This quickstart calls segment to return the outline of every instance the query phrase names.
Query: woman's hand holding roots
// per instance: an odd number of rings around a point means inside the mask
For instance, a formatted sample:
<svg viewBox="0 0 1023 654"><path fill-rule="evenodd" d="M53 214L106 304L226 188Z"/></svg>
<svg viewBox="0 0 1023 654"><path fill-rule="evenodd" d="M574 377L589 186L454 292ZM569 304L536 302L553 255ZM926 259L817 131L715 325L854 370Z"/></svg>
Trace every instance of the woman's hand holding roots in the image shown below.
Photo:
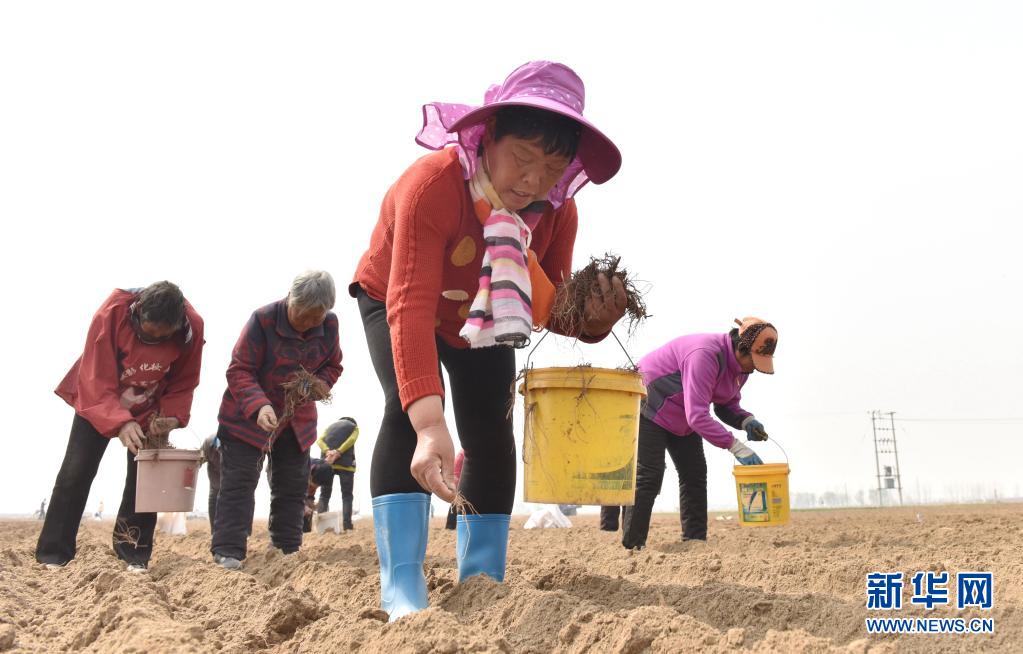
<svg viewBox="0 0 1023 654"><path fill-rule="evenodd" d="M420 430L417 434L417 444L410 467L412 476L422 488L436 495L443 501L450 502L454 500L456 491L453 474L454 466L454 449L452 439L444 423Z"/></svg>
<svg viewBox="0 0 1023 654"><path fill-rule="evenodd" d="M627 306L627 299L625 286L621 278L615 274L610 280L602 271L597 277L597 283L593 287L585 306L583 330L587 335L596 336L608 333L615 324L624 316Z"/></svg>

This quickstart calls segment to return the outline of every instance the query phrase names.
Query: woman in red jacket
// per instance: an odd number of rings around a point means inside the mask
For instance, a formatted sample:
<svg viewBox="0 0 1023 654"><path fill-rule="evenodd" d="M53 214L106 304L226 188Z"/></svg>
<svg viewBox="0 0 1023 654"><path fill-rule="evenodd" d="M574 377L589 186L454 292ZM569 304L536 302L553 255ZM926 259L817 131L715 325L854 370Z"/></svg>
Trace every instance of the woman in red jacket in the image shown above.
<svg viewBox="0 0 1023 654"><path fill-rule="evenodd" d="M84 350L55 392L76 410L65 456L57 478L36 551L36 560L51 567L65 566L75 556L77 532L93 479L109 441L116 436L127 449L127 475L113 537L114 553L134 571L146 570L150 558L156 513L135 513L136 454L148 438L164 437L171 430L188 424L194 389L198 386L203 344L203 321L175 285L164 280L142 289L115 290L97 311L88 332Z"/></svg>
<svg viewBox="0 0 1023 654"><path fill-rule="evenodd" d="M360 261L350 292L358 301L374 366L385 393L385 411L373 455L370 481L381 575L382 603L391 620L427 606L423 565L431 492L449 503L454 497L453 469L454 447L444 416L441 364L448 372L458 434L466 456L458 488L476 512L458 517L456 541L460 580L480 572L503 581L509 519L515 488L515 448L508 402L516 365L513 347L525 346L534 328L542 327L589 342L601 341L624 312L626 300L621 279L600 277L601 290L589 301L581 330L548 320L558 284L569 276L578 221L573 195L588 181L600 184L614 176L622 163L617 147L583 116L584 89L581 79L565 65L538 60L519 67L501 84L490 88L481 107L435 103L424 106L425 125L416 141L437 152L415 162L386 193L369 248Z"/></svg>

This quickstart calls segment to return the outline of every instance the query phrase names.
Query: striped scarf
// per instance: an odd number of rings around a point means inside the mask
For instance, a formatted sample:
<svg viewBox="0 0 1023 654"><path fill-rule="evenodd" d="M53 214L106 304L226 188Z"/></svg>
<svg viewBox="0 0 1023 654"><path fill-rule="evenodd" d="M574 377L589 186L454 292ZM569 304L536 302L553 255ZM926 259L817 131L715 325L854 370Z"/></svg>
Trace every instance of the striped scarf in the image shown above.
<svg viewBox="0 0 1023 654"><path fill-rule="evenodd" d="M534 322L532 297L534 281L539 266L535 265L535 256L529 249L532 228L543 214L526 214L529 224L519 214L504 207L481 162L477 160L476 173L467 181L475 212L482 225L485 247L479 279L479 288L460 334L473 348L508 345L518 348L527 346Z"/></svg>

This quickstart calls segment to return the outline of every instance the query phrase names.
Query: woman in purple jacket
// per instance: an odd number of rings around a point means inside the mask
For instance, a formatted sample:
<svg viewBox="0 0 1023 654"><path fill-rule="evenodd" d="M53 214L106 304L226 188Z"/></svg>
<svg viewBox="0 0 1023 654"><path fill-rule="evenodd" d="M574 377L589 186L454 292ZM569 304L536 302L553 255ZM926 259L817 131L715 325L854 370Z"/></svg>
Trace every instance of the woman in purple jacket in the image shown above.
<svg viewBox="0 0 1023 654"><path fill-rule="evenodd" d="M698 334L679 337L641 359L638 364L649 394L640 420L635 504L624 511L622 544L628 549L645 547L654 500L660 491L665 467L664 453L666 449L678 471L681 521L684 539L707 540L707 469L702 440L730 451L742 465L762 464L760 457L710 415L711 403L719 420L734 429L746 431L748 440L767 440L767 434L762 424L740 406L740 392L752 371L773 374L773 357L778 337L776 327L760 319L750 317L738 322L739 327L726 334Z"/></svg>

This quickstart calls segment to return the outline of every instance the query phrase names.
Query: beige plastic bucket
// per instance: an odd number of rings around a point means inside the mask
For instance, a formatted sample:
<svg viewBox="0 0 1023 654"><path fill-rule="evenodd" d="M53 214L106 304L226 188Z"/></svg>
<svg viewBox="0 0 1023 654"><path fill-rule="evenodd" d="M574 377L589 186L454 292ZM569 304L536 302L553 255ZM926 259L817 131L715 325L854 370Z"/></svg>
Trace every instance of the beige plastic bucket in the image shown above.
<svg viewBox="0 0 1023 654"><path fill-rule="evenodd" d="M136 488L136 512L142 513L159 512L189 512L193 510L197 474L200 466L200 451L183 449L164 449L160 450L140 450L136 456L138 466Z"/></svg>

